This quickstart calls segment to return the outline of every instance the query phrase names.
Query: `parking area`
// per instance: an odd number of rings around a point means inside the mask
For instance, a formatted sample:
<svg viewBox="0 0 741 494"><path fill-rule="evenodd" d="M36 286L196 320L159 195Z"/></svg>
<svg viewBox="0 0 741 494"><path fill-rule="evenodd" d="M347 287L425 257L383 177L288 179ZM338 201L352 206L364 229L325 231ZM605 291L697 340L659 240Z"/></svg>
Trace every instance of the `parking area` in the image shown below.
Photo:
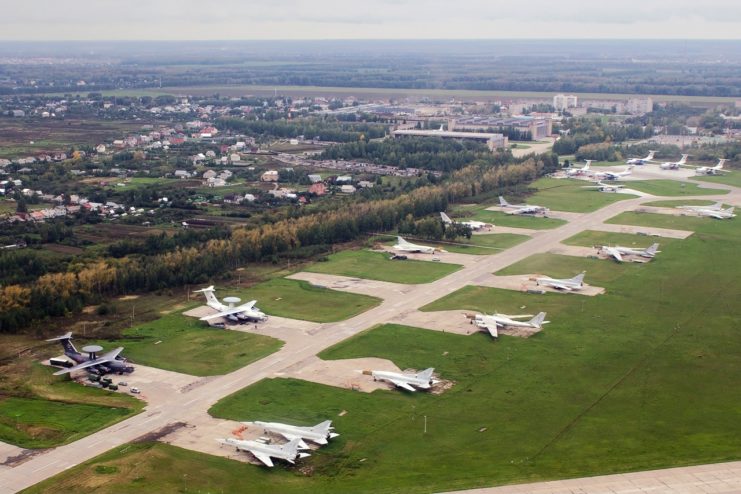
<svg viewBox="0 0 741 494"><path fill-rule="evenodd" d="M392 319L392 322L420 328L463 335L469 335L481 332L489 333L485 330L479 328L472 323L472 317L477 313L472 311L456 310L450 310L448 311L436 311L432 312L410 311L403 313ZM540 332L540 329L532 328L502 328L497 332L504 335L520 337L526 338Z"/></svg>
<svg viewBox="0 0 741 494"><path fill-rule="evenodd" d="M590 225L589 229L597 231L612 232L635 234L656 237L664 237L669 238L684 239L692 235L694 232L692 231L669 229L653 227L600 223L602 224Z"/></svg>
<svg viewBox="0 0 741 494"><path fill-rule="evenodd" d="M578 294L579 295L593 296L601 294L605 292L604 287L598 287L585 284L581 290L575 291L564 291L549 287L536 284L535 278L540 277L544 275L530 274L524 274L520 275L500 276L493 275L484 280L478 282L479 285L525 292L530 291L540 291L556 293Z"/></svg>
<svg viewBox="0 0 741 494"><path fill-rule="evenodd" d="M408 292L414 288L410 285L400 284L380 281L336 275L307 272L299 272L286 277L290 279L306 281L316 286L320 286L331 289L378 297L385 299L391 299Z"/></svg>
<svg viewBox="0 0 741 494"><path fill-rule="evenodd" d="M315 356L275 374L280 377L290 377L332 386L366 392L370 392L380 389L390 389L394 388L387 383L373 380L370 375L363 374L363 371L376 370L394 372L402 372L392 361L373 357L337 360L323 360Z"/></svg>

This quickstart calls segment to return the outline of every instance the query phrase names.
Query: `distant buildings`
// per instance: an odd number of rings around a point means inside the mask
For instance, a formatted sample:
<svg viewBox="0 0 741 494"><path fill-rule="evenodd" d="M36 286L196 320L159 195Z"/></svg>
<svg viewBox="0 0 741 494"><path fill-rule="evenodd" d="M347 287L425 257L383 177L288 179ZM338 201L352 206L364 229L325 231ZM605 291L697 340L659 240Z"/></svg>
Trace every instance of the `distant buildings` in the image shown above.
<svg viewBox="0 0 741 494"><path fill-rule="evenodd" d="M628 100L625 106L626 113L633 115L643 115L649 113L653 111L653 100L649 97L644 98L632 98Z"/></svg>
<svg viewBox="0 0 741 494"><path fill-rule="evenodd" d="M260 180L264 182L277 182L279 178L279 174L278 171L274 170L269 170L264 172L261 176Z"/></svg>
<svg viewBox="0 0 741 494"><path fill-rule="evenodd" d="M503 148L507 146L508 140L503 134L483 132L461 132L455 131L423 130L411 129L409 130L396 130L391 133L394 138L415 137L433 137L445 139L466 140L470 140L484 142L490 150L494 151L498 148Z"/></svg>
<svg viewBox="0 0 741 494"><path fill-rule="evenodd" d="M536 140L548 137L552 132L552 121L550 117L519 116L515 117L485 116L472 116L448 120L448 129L453 130L480 131L497 131L501 132L507 129L515 129L520 131L529 133L532 139ZM506 147L507 143L506 140L504 144L496 147Z"/></svg>
<svg viewBox="0 0 741 494"><path fill-rule="evenodd" d="M573 95L558 94L553 97L553 105L557 111L563 111L578 106L578 101L577 96Z"/></svg>

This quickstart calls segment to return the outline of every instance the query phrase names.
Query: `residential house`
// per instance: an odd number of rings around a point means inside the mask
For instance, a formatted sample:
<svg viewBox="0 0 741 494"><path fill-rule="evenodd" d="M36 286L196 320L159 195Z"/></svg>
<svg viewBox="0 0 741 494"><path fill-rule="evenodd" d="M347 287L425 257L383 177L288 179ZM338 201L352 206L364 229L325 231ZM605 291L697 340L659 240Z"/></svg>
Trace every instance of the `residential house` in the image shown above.
<svg viewBox="0 0 741 494"><path fill-rule="evenodd" d="M317 183L322 181L322 179L320 175L318 174L310 174L309 173L308 178L312 184Z"/></svg>
<svg viewBox="0 0 741 494"><path fill-rule="evenodd" d="M207 171L203 173L203 178L206 179L206 180L215 178L217 175L217 173L215 171L211 170L207 170Z"/></svg>
<svg viewBox="0 0 741 494"><path fill-rule="evenodd" d="M190 172L189 172L185 170L177 170L173 173L175 177L183 179L188 178L191 176Z"/></svg>
<svg viewBox="0 0 741 494"><path fill-rule="evenodd" d="M340 186L340 192L350 194L355 193L357 189L352 185L346 185L348 184Z"/></svg>
<svg viewBox="0 0 741 494"><path fill-rule="evenodd" d="M308 192L315 195L320 196L325 195L327 192L327 187L324 183L320 182L316 182L318 183L314 183L308 188Z"/></svg>
<svg viewBox="0 0 741 494"><path fill-rule="evenodd" d="M261 175L261 181L266 182L277 182L279 178L279 174L278 171L274 170L268 170Z"/></svg>

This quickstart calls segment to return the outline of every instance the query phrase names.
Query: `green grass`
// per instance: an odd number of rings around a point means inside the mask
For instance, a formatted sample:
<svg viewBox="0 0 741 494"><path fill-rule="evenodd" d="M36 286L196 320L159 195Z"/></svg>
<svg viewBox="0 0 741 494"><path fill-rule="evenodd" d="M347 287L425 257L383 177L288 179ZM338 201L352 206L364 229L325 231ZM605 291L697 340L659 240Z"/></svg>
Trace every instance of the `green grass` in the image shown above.
<svg viewBox="0 0 741 494"><path fill-rule="evenodd" d="M525 215L511 215L498 211L489 211L484 209L472 212L467 218L460 218L463 220L467 220L471 219L490 223L495 225L539 230L556 228L566 223L566 221L559 219Z"/></svg>
<svg viewBox="0 0 741 494"><path fill-rule="evenodd" d="M330 255L327 262L318 262L307 267L306 271L362 278L398 283L416 284L429 283L457 271L462 266L455 264L408 260L404 261L390 260L388 254L363 250L347 250Z"/></svg>
<svg viewBox="0 0 741 494"><path fill-rule="evenodd" d="M716 201L709 200L689 199L679 200L664 200L648 202L643 204L644 206L665 207L676 207L684 205L694 205L698 206L711 205Z"/></svg>
<svg viewBox="0 0 741 494"><path fill-rule="evenodd" d="M484 333L466 336L387 325L363 333L322 353L323 358L386 357L402 368L434 366L441 375L456 384L442 395L380 391L368 394L296 380L282 379L264 380L220 401L210 413L236 419L289 420L307 424L332 418L341 436L303 462L312 471L311 477L288 468L265 469L159 444L141 443L120 448L47 481L30 492L74 491L93 486L101 492L133 492L143 486L162 493L183 490L183 476L187 474L189 491L237 490L246 484L258 492L398 492L419 493L734 460L741 458L740 394L729 392L741 385L741 341L738 337L741 315L738 252L741 233L731 221L700 223L695 236L671 244L655 262L640 266L599 263L562 256L534 256L523 270L530 272L534 265L549 266L548 273L561 276L586 268L588 281L608 286L607 294L596 297L532 295L486 287L467 287L433 304L435 309L456 308L526 312L546 310L551 324L530 339L503 337L495 344ZM423 433L423 419L427 416L428 432Z"/></svg>
<svg viewBox="0 0 741 494"><path fill-rule="evenodd" d="M333 322L346 319L363 312L379 304L381 300L374 297L335 290L314 286L307 282L303 281L281 278L270 280L247 289L235 292L245 300L256 299L258 307L270 315L317 322Z"/></svg>
<svg viewBox="0 0 741 494"><path fill-rule="evenodd" d="M497 275L541 274L555 278L570 278L586 270L585 282L591 285L603 287L624 276L635 274L640 269L646 269L648 265L633 263L628 265L605 262L603 260L572 256L544 253L536 254L496 272Z"/></svg>
<svg viewBox="0 0 741 494"><path fill-rule="evenodd" d="M626 247L640 248L644 248L648 247L654 243L659 243L662 248L677 242L681 242L681 240L670 238L660 238L627 233L598 231L586 230L563 241L563 244L589 247L597 245L618 245Z"/></svg>
<svg viewBox="0 0 741 494"><path fill-rule="evenodd" d="M530 239L528 235L523 235L507 233L486 233L488 234L473 235L470 240L462 239L457 239L454 244L448 243L440 246L445 250L449 252L476 255L491 255L519 244Z"/></svg>
<svg viewBox="0 0 741 494"><path fill-rule="evenodd" d="M42 448L56 446L74 441L139 412L145 403L123 393L116 393L102 389L83 386L70 380L68 376L53 376L54 369L37 364L25 368L25 382L14 390L14 396L0 395L0 441L26 448Z"/></svg>
<svg viewBox="0 0 741 494"><path fill-rule="evenodd" d="M703 182L714 183L729 185L737 187L741 187L741 173L736 172L724 173L720 175L710 176L704 176L692 177L692 180L698 180Z"/></svg>
<svg viewBox="0 0 741 494"><path fill-rule="evenodd" d="M706 217L686 216L678 216L656 213L624 212L606 221L606 223L631 225L693 231L701 228L708 223L723 222L733 223L735 219L727 220L718 220Z"/></svg>
<svg viewBox="0 0 741 494"><path fill-rule="evenodd" d="M577 212L591 212L618 201L637 197L629 194L613 194L595 193L596 190L583 187L590 184L582 180L543 178L534 182L530 186L539 190L527 199L528 203L540 205L556 211Z"/></svg>
<svg viewBox="0 0 741 494"><path fill-rule="evenodd" d="M281 341L265 336L213 328L194 317L188 317L177 312L123 331L121 339L97 341L107 350L121 345L125 348L123 354L135 363L192 375L203 376L224 374L245 366L278 350L282 345Z"/></svg>
<svg viewBox="0 0 741 494"><path fill-rule="evenodd" d="M697 184L690 182L682 182L666 179L668 180L653 180L624 182L623 184L628 188L634 189L646 193L658 196L687 196L708 195L727 194L729 191L722 189L699 188Z"/></svg>

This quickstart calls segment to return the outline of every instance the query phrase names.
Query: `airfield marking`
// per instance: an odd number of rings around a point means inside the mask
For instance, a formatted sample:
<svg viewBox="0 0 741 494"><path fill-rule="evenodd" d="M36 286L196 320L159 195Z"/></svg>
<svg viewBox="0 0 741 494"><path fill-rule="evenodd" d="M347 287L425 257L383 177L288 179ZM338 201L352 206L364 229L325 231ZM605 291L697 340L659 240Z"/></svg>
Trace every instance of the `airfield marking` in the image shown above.
<svg viewBox="0 0 741 494"><path fill-rule="evenodd" d="M377 306L340 323L319 324L310 332L313 336L285 345L277 352L228 374L214 378L209 384L192 390L194 403L199 401L202 406L186 409L175 400L169 400L162 404L162 412L152 417L140 414L74 442L54 449L13 468L0 471L0 494L11 493L21 490L63 471L62 467L51 469L52 465L69 461L80 463L111 449L122 445L176 421L191 423L203 417L206 410L221 398L284 370L351 336L377 324L390 321L392 315L398 313L397 307L406 306L407 310L414 310L469 284L481 284L492 278L493 273L534 254L546 252L562 241L584 230L594 229L619 213L634 209L648 200L646 196L608 204L599 210L581 215L565 225L539 233L536 237L491 256L482 256L481 260L432 283L413 286L402 301L394 304L385 301ZM741 189L726 185L713 184L714 188L733 191L726 196L686 196L681 199L712 199L741 204ZM110 444L104 448L80 447L86 443L103 437ZM524 492L514 486L510 486L498 491L479 490L479 492ZM60 458L33 470L42 459L47 460L55 457ZM741 480L741 461L735 478ZM30 475L41 470L48 470L42 475ZM220 386L214 386L221 380L227 381ZM652 200L666 196L650 196ZM440 254L443 261L446 254Z"/></svg>

